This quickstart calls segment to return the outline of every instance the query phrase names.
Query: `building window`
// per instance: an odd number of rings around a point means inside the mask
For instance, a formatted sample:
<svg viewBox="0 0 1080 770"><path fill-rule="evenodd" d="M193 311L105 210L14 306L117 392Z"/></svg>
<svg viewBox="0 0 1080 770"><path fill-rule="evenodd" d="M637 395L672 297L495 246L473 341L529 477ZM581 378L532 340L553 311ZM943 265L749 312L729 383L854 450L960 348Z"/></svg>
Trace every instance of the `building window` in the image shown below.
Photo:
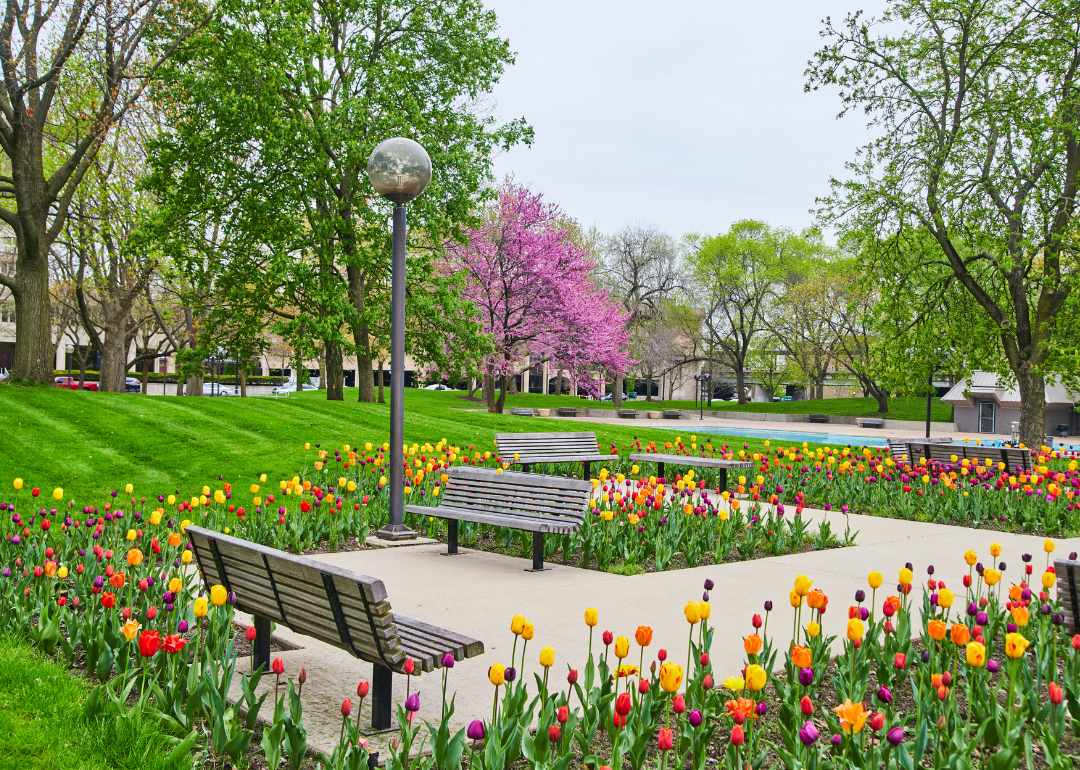
<svg viewBox="0 0 1080 770"><path fill-rule="evenodd" d="M15 323L15 312L14 303L6 301L4 302L0 302L0 322L7 323Z"/></svg>

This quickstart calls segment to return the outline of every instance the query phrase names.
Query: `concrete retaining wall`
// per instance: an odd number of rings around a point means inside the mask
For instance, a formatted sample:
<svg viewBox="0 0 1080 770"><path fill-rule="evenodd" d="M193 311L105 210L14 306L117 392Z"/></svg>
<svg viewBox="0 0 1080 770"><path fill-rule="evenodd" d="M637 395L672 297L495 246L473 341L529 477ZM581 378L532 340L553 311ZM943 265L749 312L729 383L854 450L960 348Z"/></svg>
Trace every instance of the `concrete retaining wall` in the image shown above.
<svg viewBox="0 0 1080 770"><path fill-rule="evenodd" d="M786 414L705 410L703 415L719 419L784 423L809 423L809 414ZM884 420L883 431L896 430L918 431L925 427L925 422L893 420ZM579 410L579 416L614 418L618 417L617 410L582 406ZM823 429L827 430L828 425L842 425L857 426L855 416L829 415L829 423L822 423ZM957 431L954 423L931 422L931 429L935 431ZM637 409L637 421L649 420L648 412L660 410ZM696 419L700 413L692 410L682 410L682 419ZM661 418L655 422L668 422ZM632 422L632 418L624 418Z"/></svg>

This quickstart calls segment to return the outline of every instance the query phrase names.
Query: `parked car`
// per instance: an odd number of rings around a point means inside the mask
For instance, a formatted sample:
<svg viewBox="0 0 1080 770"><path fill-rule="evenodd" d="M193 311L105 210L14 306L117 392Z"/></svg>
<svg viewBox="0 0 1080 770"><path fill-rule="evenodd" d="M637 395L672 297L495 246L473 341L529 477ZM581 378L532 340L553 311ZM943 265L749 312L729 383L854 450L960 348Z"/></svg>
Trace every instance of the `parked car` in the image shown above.
<svg viewBox="0 0 1080 770"><path fill-rule="evenodd" d="M203 388L203 395L233 396L233 394L229 389L219 384L213 383L204 383Z"/></svg>
<svg viewBox="0 0 1080 770"><path fill-rule="evenodd" d="M125 393L142 393L142 384L140 380L132 377L127 377L125 381Z"/></svg>
<svg viewBox="0 0 1080 770"><path fill-rule="evenodd" d="M298 391L297 384L294 380L272 389L272 394L276 395L294 393ZM311 391L319 389L316 386L309 383L304 383L300 389L303 391Z"/></svg>
<svg viewBox="0 0 1080 770"><path fill-rule="evenodd" d="M442 383L434 383L423 387L423 389L427 390L438 391L451 391L456 390Z"/></svg>
<svg viewBox="0 0 1080 770"><path fill-rule="evenodd" d="M61 376L54 379L54 383L61 388L75 390L79 390L79 382L78 378L65 376ZM98 383L88 381L83 383L82 390L91 391L98 391Z"/></svg>
<svg viewBox="0 0 1080 770"><path fill-rule="evenodd" d="M0 382L5 381L10 375L9 370L4 367L0 367Z"/></svg>

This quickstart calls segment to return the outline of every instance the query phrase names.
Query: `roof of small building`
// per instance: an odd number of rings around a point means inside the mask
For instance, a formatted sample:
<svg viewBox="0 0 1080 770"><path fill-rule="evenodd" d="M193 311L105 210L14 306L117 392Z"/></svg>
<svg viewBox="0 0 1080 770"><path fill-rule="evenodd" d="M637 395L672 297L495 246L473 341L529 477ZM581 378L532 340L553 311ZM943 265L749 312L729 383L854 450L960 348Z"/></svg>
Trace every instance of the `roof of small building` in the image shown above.
<svg viewBox="0 0 1080 770"><path fill-rule="evenodd" d="M1022 405L1019 389L1015 386L1004 387L999 385L998 376L991 372L975 371L970 378L962 379L942 397L942 401L954 406L974 406L974 398L984 400L993 399L1004 408L1018 409ZM1062 385L1048 383L1045 387L1046 408L1071 408L1080 399L1080 395L1070 391Z"/></svg>

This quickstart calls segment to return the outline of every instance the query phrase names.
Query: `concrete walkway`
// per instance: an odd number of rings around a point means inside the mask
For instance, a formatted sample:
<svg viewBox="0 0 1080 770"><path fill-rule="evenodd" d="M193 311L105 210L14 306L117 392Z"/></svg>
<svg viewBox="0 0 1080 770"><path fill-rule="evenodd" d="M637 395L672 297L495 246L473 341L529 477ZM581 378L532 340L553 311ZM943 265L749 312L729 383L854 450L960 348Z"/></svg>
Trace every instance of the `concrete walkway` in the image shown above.
<svg viewBox="0 0 1080 770"><path fill-rule="evenodd" d="M737 674L743 658L742 637L751 632L751 615L762 612L765 599L775 602L768 631L780 649L790 642L793 617L787 597L796 576L803 573L830 596L830 610L825 617L826 632L841 635L856 589L867 589L866 575L875 568L886 576L877 604L894 589L897 572L908 560L915 566L916 583L926 580L926 566L935 565L935 577L957 590L967 569L961 554L971 547L988 564L990 543L1000 542L1007 567L1003 583L1019 582L1023 571L1021 553L1031 552L1037 576L1045 562L1041 538L851 514L851 529L859 532L856 547L627 577L557 565L543 573L526 573L527 560L481 552L464 551L456 557L445 556L445 545L425 545L323 555L312 557L384 580L394 611L483 640L486 654L458 664L449 674L448 693L456 693L455 722L462 727L475 718L490 718L493 690L486 677L487 668L497 662L510 666L513 641L509 621L518 612L536 625L535 638L528 646L523 674L535 692L534 674L543 672L537 661L541 648L548 644L555 649L555 663L550 673L554 687L565 687L566 666L583 667L590 637L582 615L588 606L599 610L599 626L595 629L594 652L603 652L600 635L605 629L631 639L630 662L637 664L638 649L633 640L637 625L652 625L655 639L644 657L648 668L660 647L668 650L669 658L686 666L689 627L682 612L687 600L700 601L706 577L713 580L711 625L716 630L711 655L718 676ZM336 742L341 725L340 708L343 698L355 699L356 684L371 677L371 666L312 639L279 628L277 635L304 648L280 654L292 678L305 666L309 677L302 693L310 744L326 750ZM441 673L413 678L412 689L420 692L422 719L438 719L441 697ZM827 516L835 532L842 536L846 521L841 513L807 510L803 514L816 522ZM1057 541L1056 557L1080 549L1080 538ZM395 700L404 701L406 678L395 675ZM379 736L371 744L384 748L391 736Z"/></svg>

